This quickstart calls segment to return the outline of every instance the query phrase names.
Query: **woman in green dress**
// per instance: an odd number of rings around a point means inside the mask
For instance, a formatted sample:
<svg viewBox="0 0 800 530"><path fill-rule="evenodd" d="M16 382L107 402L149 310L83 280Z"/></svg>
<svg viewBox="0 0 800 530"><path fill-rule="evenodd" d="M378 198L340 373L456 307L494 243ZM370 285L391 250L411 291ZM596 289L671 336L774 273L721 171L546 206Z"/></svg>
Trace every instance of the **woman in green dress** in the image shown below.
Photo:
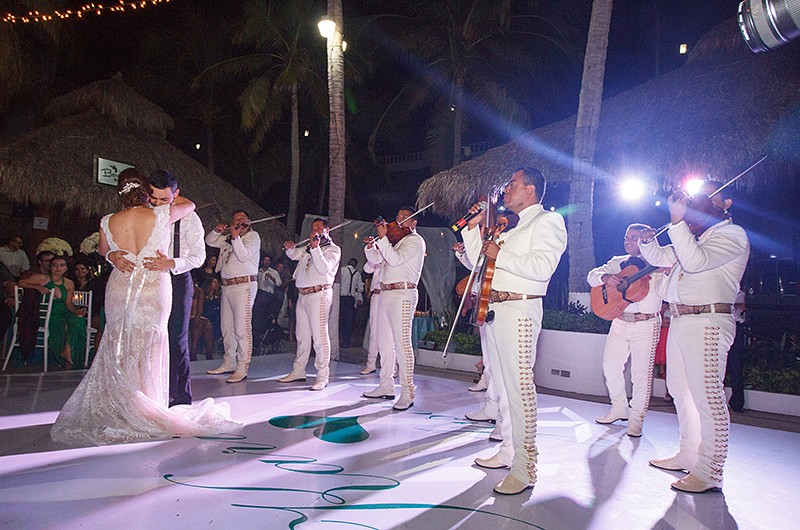
<svg viewBox="0 0 800 530"><path fill-rule="evenodd" d="M65 277L67 270L67 263L65 258L61 256L55 256L51 261L50 274L35 274L19 282L19 287L38 289L42 294L53 293L53 300L49 325L49 334L48 349L50 354L63 361L66 368L83 369L83 356L85 352L86 325L85 320L86 308L76 308L73 303L75 287L73 281Z"/></svg>

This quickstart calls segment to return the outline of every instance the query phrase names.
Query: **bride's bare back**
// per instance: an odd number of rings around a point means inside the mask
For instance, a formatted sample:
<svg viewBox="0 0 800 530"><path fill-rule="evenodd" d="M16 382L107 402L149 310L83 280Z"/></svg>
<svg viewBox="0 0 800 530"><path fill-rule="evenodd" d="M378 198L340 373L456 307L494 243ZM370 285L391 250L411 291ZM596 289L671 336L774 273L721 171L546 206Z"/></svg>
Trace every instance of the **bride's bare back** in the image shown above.
<svg viewBox="0 0 800 530"><path fill-rule="evenodd" d="M138 255L147 244L155 225L156 215L154 211L147 207L136 207L123 210L112 215L108 221L108 226L113 240L120 249L126 250L134 255Z"/></svg>

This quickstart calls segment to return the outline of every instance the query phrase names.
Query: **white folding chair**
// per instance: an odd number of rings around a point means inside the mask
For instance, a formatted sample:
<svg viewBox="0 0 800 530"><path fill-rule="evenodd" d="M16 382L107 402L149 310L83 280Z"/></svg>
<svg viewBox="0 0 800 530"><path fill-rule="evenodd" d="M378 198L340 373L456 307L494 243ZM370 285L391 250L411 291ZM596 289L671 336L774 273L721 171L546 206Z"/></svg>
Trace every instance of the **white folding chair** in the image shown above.
<svg viewBox="0 0 800 530"><path fill-rule="evenodd" d="M42 296L39 306L38 316L39 320L35 345L35 348L41 348L43 354L44 366L43 371L47 373L49 353L48 349L49 333L49 323L52 307L53 298L51 292ZM12 355L14 348L19 346L18 329L19 308L22 297L23 291L22 287L15 287L15 313L11 343L7 352L3 367L3 371L5 371Z"/></svg>
<svg viewBox="0 0 800 530"><path fill-rule="evenodd" d="M74 291L73 301L74 307L84 307L87 309L86 318L86 339L84 361L84 368L88 367L90 351L95 347L95 337L97 330L91 326L92 314L92 305L93 293L90 291Z"/></svg>
<svg viewBox="0 0 800 530"><path fill-rule="evenodd" d="M18 329L18 313L23 290L23 288L16 286L14 293L14 312L10 345L6 353L5 360L3 366L3 371L5 371L10 360L14 347L18 345L17 341Z"/></svg>

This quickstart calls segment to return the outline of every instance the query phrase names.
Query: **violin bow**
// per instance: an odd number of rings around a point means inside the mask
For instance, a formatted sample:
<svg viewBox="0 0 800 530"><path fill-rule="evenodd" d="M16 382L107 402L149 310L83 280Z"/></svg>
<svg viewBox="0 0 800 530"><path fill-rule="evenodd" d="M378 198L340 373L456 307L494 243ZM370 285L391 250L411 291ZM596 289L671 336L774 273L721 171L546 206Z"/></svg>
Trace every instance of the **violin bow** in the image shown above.
<svg viewBox="0 0 800 530"><path fill-rule="evenodd" d="M410 220L427 209L431 207L435 204L435 202L431 202L431 203L420 209L416 212L402 221L398 222L398 225L402 225L406 221Z"/></svg>
<svg viewBox="0 0 800 530"><path fill-rule="evenodd" d="M351 220L345 220L345 221L329 229L328 232L329 233L333 231L343 227L351 223L353 221ZM295 247L297 247L309 242L311 238L307 238L303 240L296 243L295 242Z"/></svg>
<svg viewBox="0 0 800 530"><path fill-rule="evenodd" d="M739 174L729 180L709 195L709 199L720 193L724 189L749 172L765 160L768 155L764 154L759 159ZM670 221L658 229L653 238L657 237L663 233L671 226Z"/></svg>
<svg viewBox="0 0 800 530"><path fill-rule="evenodd" d="M250 222L249 224L252 225L254 224L272 220L278 219L286 216L286 214L277 214L279 215L275 215L260 219L255 220Z"/></svg>
<svg viewBox="0 0 800 530"><path fill-rule="evenodd" d="M472 284L474 278L477 271L481 270L485 256L481 253L476 263L473 264L467 284L464 293L461 298L456 314L454 316L453 321L442 355L443 360L447 357L447 351L453 337L456 325L460 316L466 298L470 292L471 288L475 288ZM496 206L497 198L497 188L493 188L491 193L487 194L487 199L488 203L487 210L487 219L490 211L493 206L492 202L492 197L494 197L494 203ZM480 237L483 241L483 236Z"/></svg>

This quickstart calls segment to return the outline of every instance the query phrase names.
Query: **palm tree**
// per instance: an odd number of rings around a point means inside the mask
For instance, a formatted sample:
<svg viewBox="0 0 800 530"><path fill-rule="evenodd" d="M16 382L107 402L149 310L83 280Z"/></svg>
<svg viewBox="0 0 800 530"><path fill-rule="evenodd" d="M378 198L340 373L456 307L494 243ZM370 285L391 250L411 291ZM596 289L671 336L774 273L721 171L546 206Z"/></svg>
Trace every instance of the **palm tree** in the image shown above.
<svg viewBox="0 0 800 530"><path fill-rule="evenodd" d="M209 67L195 79L193 86L198 87L207 81L218 82L245 76L249 79L238 98L241 111L241 127L251 136L250 147L253 154L261 149L269 132L288 111L291 124L291 167L290 190L287 224L291 231L297 232L299 178L300 174L299 113L301 94L322 116L327 112L324 100L324 85L318 73L320 67L316 58L319 38L314 35L316 28L309 24L308 15L313 12L314 2L307 0L299 0L288 3L270 0L251 0L245 4L245 18L234 39L234 44L254 46L255 52L229 59Z"/></svg>
<svg viewBox="0 0 800 530"><path fill-rule="evenodd" d="M345 164L346 156L344 86L345 75L344 68L344 55L342 47L343 21L342 0L328 0L328 17L334 22L336 30L332 36L328 38L327 51L329 103L330 115L329 142L329 166L330 170L329 179L330 184L328 212L330 222L335 225L343 221L344 215L344 207L346 191L346 168ZM333 235L337 242L341 242L341 232Z"/></svg>
<svg viewBox="0 0 800 530"><path fill-rule="evenodd" d="M576 126L573 159L573 172L570 184L570 204L574 206L568 215L569 265L569 293L588 293L588 288L585 279L586 272L595 267L594 247L592 231L593 196L595 171L593 167L597 129L599 124L607 47L613 0L594 0L584 61L584 67Z"/></svg>
<svg viewBox="0 0 800 530"><path fill-rule="evenodd" d="M401 115L405 121L410 112L424 108L431 109L426 141L433 172L462 162L462 138L471 123L482 122L505 138L528 127L528 113L512 95L509 86L499 82L505 72L540 60L554 49L564 57L573 55L562 36L563 28L544 17L536 15L519 16L512 9L511 0L443 0L413 2L413 11L407 15L398 15L381 19L399 45L401 58L413 72L412 76L386 108L376 125L370 139L370 150L374 153L378 137L393 115ZM399 27L391 27L395 21L401 22Z"/></svg>

